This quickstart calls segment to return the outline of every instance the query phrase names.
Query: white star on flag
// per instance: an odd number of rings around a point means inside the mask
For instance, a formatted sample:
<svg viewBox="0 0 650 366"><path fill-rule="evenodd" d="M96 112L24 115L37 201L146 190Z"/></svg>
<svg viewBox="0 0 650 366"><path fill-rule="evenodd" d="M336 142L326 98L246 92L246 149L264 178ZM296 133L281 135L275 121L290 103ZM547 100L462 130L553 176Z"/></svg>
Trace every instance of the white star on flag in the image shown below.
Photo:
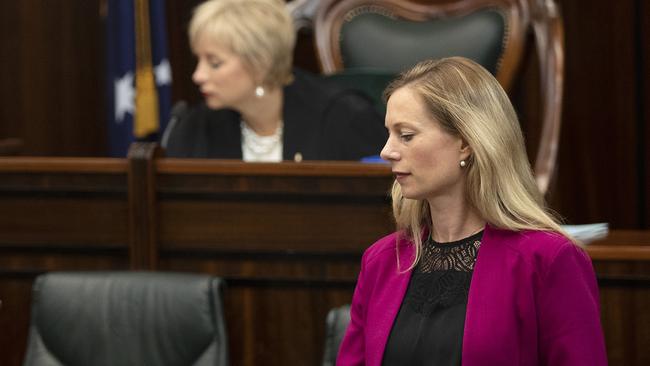
<svg viewBox="0 0 650 366"><path fill-rule="evenodd" d="M169 62L166 58L161 60L159 64L155 66L154 70L156 82L158 86L170 85L172 80L171 69Z"/></svg>
<svg viewBox="0 0 650 366"><path fill-rule="evenodd" d="M122 78L115 80L115 84L114 88L115 92L115 119L116 123L121 124L123 121L126 113L133 115L135 110L134 101L135 92L133 82L133 72L129 70Z"/></svg>

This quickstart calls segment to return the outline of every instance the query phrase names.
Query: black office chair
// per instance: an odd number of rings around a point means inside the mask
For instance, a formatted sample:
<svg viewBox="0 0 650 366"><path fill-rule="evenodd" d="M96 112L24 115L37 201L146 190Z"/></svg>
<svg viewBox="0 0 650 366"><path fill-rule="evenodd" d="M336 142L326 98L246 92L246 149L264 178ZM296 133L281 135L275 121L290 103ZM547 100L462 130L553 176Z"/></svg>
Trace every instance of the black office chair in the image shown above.
<svg viewBox="0 0 650 366"><path fill-rule="evenodd" d="M563 77L563 29L560 15L554 0L453 0L424 3L411 0L322 0L316 9L312 4L315 0L301 0L291 8L293 15L306 24L305 17L315 16L313 25L317 50L322 72L338 80L350 79L363 91L376 99L380 96L386 80L424 59L463 56L474 60L494 74L506 91L510 92L522 68L523 59L532 53L527 45L534 43L540 85L527 94L539 99L539 121L525 121L536 136L532 146L538 148L533 160L535 174L540 191L545 193L555 168L559 139ZM373 78L363 74L376 75L380 82L373 82Z"/></svg>
<svg viewBox="0 0 650 366"><path fill-rule="evenodd" d="M336 357L350 320L350 305L344 305L333 309L329 310L326 320L326 336L325 343L322 366L334 366L336 363Z"/></svg>
<svg viewBox="0 0 650 366"><path fill-rule="evenodd" d="M33 286L32 313L28 346L24 366L95 366L148 365L165 366L170 365L219 366L228 365L228 352L221 297L222 280L205 275L155 272L65 272L40 275Z"/></svg>

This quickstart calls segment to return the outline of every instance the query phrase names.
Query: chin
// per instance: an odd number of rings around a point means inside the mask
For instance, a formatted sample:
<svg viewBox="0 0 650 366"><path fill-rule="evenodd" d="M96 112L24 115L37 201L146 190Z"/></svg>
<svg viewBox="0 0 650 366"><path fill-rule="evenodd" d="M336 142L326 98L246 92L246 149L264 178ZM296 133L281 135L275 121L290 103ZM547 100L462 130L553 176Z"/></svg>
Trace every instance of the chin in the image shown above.
<svg viewBox="0 0 650 366"><path fill-rule="evenodd" d="M216 110L217 109L221 109L226 108L225 104L220 100L213 98L209 98L211 99L204 99L205 103L208 108Z"/></svg>
<svg viewBox="0 0 650 366"><path fill-rule="evenodd" d="M407 199L414 200L424 200L425 198L425 196L423 195L409 195L403 194L403 197Z"/></svg>
<svg viewBox="0 0 650 366"><path fill-rule="evenodd" d="M424 198L425 196L422 192L418 192L413 190L405 189L402 185L401 193L403 197L408 199L415 200L419 200Z"/></svg>
<svg viewBox="0 0 650 366"><path fill-rule="evenodd" d="M215 110L222 109L224 108L223 104L219 103L205 101L207 102L205 103L208 108Z"/></svg>

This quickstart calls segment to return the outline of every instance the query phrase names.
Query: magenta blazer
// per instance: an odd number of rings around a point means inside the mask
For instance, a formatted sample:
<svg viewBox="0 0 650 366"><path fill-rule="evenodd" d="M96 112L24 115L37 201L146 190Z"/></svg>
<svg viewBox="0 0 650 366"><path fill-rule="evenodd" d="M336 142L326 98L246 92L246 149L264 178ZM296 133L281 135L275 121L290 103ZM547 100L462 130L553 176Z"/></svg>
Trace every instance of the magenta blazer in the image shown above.
<svg viewBox="0 0 650 366"><path fill-rule="evenodd" d="M470 285L462 348L462 366L583 366L607 365L604 339L599 317L599 303L597 283L590 259L584 251L559 234L539 231L514 232L496 229L488 225L485 229ZM414 253L413 243L405 240L398 241L395 233L381 239L367 249L362 258L361 269L351 305L351 320L340 348L337 361L338 366L357 365L380 366L388 337L408 286L411 272L400 273L397 268L396 251L397 245L402 271L411 264Z"/></svg>

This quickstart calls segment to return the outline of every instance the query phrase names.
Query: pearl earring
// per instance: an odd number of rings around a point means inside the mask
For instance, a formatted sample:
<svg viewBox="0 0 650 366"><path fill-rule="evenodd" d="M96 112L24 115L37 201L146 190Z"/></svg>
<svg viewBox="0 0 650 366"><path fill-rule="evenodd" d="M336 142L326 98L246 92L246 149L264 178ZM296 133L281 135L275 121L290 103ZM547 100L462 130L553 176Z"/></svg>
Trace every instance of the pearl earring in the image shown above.
<svg viewBox="0 0 650 366"><path fill-rule="evenodd" d="M257 86L255 89L255 95L259 98L263 97L265 95L265 91L263 87L261 86Z"/></svg>
<svg viewBox="0 0 650 366"><path fill-rule="evenodd" d="M465 160L461 160L460 163L460 167L462 168L466 166L467 164Z"/></svg>

